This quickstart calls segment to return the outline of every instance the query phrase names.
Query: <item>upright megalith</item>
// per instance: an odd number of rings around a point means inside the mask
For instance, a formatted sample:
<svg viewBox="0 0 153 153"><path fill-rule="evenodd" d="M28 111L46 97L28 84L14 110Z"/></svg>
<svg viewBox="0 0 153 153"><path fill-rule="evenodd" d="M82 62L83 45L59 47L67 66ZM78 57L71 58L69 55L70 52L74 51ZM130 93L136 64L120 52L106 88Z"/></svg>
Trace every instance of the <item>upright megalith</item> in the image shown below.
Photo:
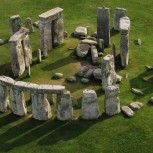
<svg viewBox="0 0 153 153"><path fill-rule="evenodd" d="M110 86L106 87L105 92L104 105L105 113L110 116L120 113L120 101L118 97L118 96L120 92L119 87L115 85Z"/></svg>
<svg viewBox="0 0 153 153"><path fill-rule="evenodd" d="M120 19L121 17L125 17L126 15L126 9L122 8L116 7L114 14L114 30L120 31L118 30L120 30Z"/></svg>
<svg viewBox="0 0 153 153"><path fill-rule="evenodd" d="M129 39L130 23L130 19L127 17L124 17L120 18L120 49L121 63L122 67L126 67L128 65L129 57Z"/></svg>
<svg viewBox="0 0 153 153"><path fill-rule="evenodd" d="M98 39L103 39L104 41L104 46L107 47L109 46L110 42L110 12L109 8L105 7L98 7L97 18L97 35Z"/></svg>
<svg viewBox="0 0 153 153"><path fill-rule="evenodd" d="M57 94L57 101L56 105L57 111L57 119L63 121L67 120L71 120L73 116L73 107L72 102L71 95L69 91L66 91L62 94Z"/></svg>
<svg viewBox="0 0 153 153"><path fill-rule="evenodd" d="M13 35L20 30L21 26L21 20L19 15L15 15L10 17L10 22L9 20L10 24L10 29L11 37Z"/></svg>
<svg viewBox="0 0 153 153"><path fill-rule="evenodd" d="M20 85L20 81L17 82L13 85L11 86L10 91L10 95L11 103L10 101L12 111L14 115L15 114L21 116L25 116L27 113L26 105L25 101L25 97L23 92L19 87L18 89L18 85Z"/></svg>
<svg viewBox="0 0 153 153"><path fill-rule="evenodd" d="M32 62L32 50L31 48L28 34L29 30L25 28L22 28L12 36L9 40L11 52L11 65L13 73L15 77L21 76L25 70L25 68L28 68Z"/></svg>
<svg viewBox="0 0 153 153"><path fill-rule="evenodd" d="M40 48L45 58L48 54L47 51L51 49L52 49L53 46L56 46L63 43L64 41L64 30L63 11L65 11L61 8L57 7L57 8L52 9L40 15L39 16L39 23L40 41Z"/></svg>
<svg viewBox="0 0 153 153"><path fill-rule="evenodd" d="M47 99L46 99L44 94L39 94L35 92L31 93L32 109L32 114L34 119L41 120L49 120L47 119L51 118L52 114L51 113L51 108L49 103Z"/></svg>
<svg viewBox="0 0 153 153"><path fill-rule="evenodd" d="M82 101L81 112L81 117L84 119L98 119L99 115L100 115L98 103L97 96L96 92L94 90L90 90L86 89L83 91Z"/></svg>
<svg viewBox="0 0 153 153"><path fill-rule="evenodd" d="M116 83L116 75L114 61L114 56L109 54L107 55L103 58L103 60L101 65L102 77L102 89L105 90L108 86L115 85Z"/></svg>
<svg viewBox="0 0 153 153"><path fill-rule="evenodd" d="M30 18L28 17L27 19L26 17L25 26L28 30L29 28L29 33L35 32L34 31L34 29L33 24Z"/></svg>

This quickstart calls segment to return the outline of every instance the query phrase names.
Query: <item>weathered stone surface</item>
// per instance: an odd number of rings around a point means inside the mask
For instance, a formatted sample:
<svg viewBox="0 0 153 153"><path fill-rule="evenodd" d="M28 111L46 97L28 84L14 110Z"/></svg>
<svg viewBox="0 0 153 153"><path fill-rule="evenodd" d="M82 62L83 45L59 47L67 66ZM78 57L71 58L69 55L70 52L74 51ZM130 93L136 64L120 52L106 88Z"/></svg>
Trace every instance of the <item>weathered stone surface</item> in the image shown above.
<svg viewBox="0 0 153 153"><path fill-rule="evenodd" d="M0 82L0 112L6 112L9 104L9 101L7 95L8 97L7 92L7 88L4 84L3 86Z"/></svg>
<svg viewBox="0 0 153 153"><path fill-rule="evenodd" d="M43 60L42 59L41 50L39 48L37 51L37 59L39 63Z"/></svg>
<svg viewBox="0 0 153 153"><path fill-rule="evenodd" d="M47 57L48 55L47 51L51 49L55 45L63 43L64 39L64 32L63 15L63 9L58 7L53 9L52 9L40 15L39 16L39 22L40 40L40 48L42 52L44 57ZM54 36L54 37L51 36L55 35Z"/></svg>
<svg viewBox="0 0 153 153"><path fill-rule="evenodd" d="M98 7L97 18L97 35L98 39L103 39L104 41L104 46L107 47L109 46L110 42L110 13L109 8L105 7Z"/></svg>
<svg viewBox="0 0 153 153"><path fill-rule="evenodd" d="M82 78L81 81L82 83L87 84L91 81L87 78Z"/></svg>
<svg viewBox="0 0 153 153"><path fill-rule="evenodd" d="M98 42L98 51L103 52L104 52L104 40L103 39L99 39Z"/></svg>
<svg viewBox="0 0 153 153"><path fill-rule="evenodd" d="M141 108L144 106L143 103L139 102L135 101L137 102L133 102L135 103Z"/></svg>
<svg viewBox="0 0 153 153"><path fill-rule="evenodd" d="M57 108L57 119L63 121L67 120L71 120L73 116L73 108L72 103L71 96L69 91L66 91L66 92L60 95L58 93L57 98L57 106L56 104Z"/></svg>
<svg viewBox="0 0 153 153"><path fill-rule="evenodd" d="M81 40L81 44L96 45L97 45L97 42L93 40L85 39L83 40Z"/></svg>
<svg viewBox="0 0 153 153"><path fill-rule="evenodd" d="M133 102L131 103L130 103L129 107L134 111L135 111L141 108L140 107L138 104L139 103Z"/></svg>
<svg viewBox="0 0 153 153"><path fill-rule="evenodd" d="M63 74L61 73L55 73L53 77L53 78L58 79L62 78L63 76Z"/></svg>
<svg viewBox="0 0 153 153"><path fill-rule="evenodd" d="M34 32L34 29L31 19L28 17L25 22L25 26L28 30L29 29L30 34L31 33Z"/></svg>
<svg viewBox="0 0 153 153"><path fill-rule="evenodd" d="M3 45L4 44L4 40L2 39L0 39L0 45Z"/></svg>
<svg viewBox="0 0 153 153"><path fill-rule="evenodd" d="M125 35L120 35L120 49L121 63L122 67L126 67L128 65L129 59L129 34Z"/></svg>
<svg viewBox="0 0 153 153"><path fill-rule="evenodd" d="M53 29L52 27L52 31L53 35L52 33L53 38L52 36L53 42L53 47L55 47L64 43L64 22L62 18L55 20L52 22Z"/></svg>
<svg viewBox="0 0 153 153"><path fill-rule="evenodd" d="M5 76L0 76L0 84L7 86L12 86L15 82L12 78Z"/></svg>
<svg viewBox="0 0 153 153"><path fill-rule="evenodd" d="M136 94L139 95L144 95L144 93L138 89L134 88L132 88L131 91Z"/></svg>
<svg viewBox="0 0 153 153"><path fill-rule="evenodd" d="M85 74L84 73L84 78L90 78L93 74L94 69L90 68L90 70L89 68Z"/></svg>
<svg viewBox="0 0 153 153"><path fill-rule="evenodd" d="M76 74L80 77L83 77L88 70L88 67L86 66L82 66L80 69L80 71Z"/></svg>
<svg viewBox="0 0 153 153"><path fill-rule="evenodd" d="M39 84L38 91L36 91L40 94L63 94L64 90L65 90L65 86L57 85L49 85L41 84L40 86Z"/></svg>
<svg viewBox="0 0 153 153"><path fill-rule="evenodd" d="M92 63L94 64L98 63L98 52L96 46L91 46L91 51Z"/></svg>
<svg viewBox="0 0 153 153"><path fill-rule="evenodd" d="M78 57L82 58L86 57L89 51L90 47L90 45L86 44L78 44L77 48L76 49L76 53Z"/></svg>
<svg viewBox="0 0 153 153"><path fill-rule="evenodd" d="M30 78L31 74L31 70L30 65L27 69L27 76L29 76Z"/></svg>
<svg viewBox="0 0 153 153"><path fill-rule="evenodd" d="M124 114L129 117L133 117L134 116L134 112L131 110L132 109L127 106L122 106L121 109Z"/></svg>
<svg viewBox="0 0 153 153"><path fill-rule="evenodd" d="M67 77L66 80L71 83L75 83L77 80L75 76L69 76L71 77Z"/></svg>
<svg viewBox="0 0 153 153"><path fill-rule="evenodd" d="M95 70L94 68L93 74L95 79L102 80L102 72L100 68L96 68Z"/></svg>
<svg viewBox="0 0 153 153"><path fill-rule="evenodd" d="M16 32L20 30L21 26L21 20L19 15L15 15L11 17L10 18L10 22L9 20L10 24L10 28L11 36L16 33Z"/></svg>
<svg viewBox="0 0 153 153"><path fill-rule="evenodd" d="M128 34L130 30L130 19L126 16L121 18L120 19L120 24L119 29L121 34L124 35Z"/></svg>
<svg viewBox="0 0 153 153"><path fill-rule="evenodd" d="M125 17L126 15L126 9L117 7L115 10L114 17L114 30L118 30L119 32L120 23L120 19L121 17Z"/></svg>
<svg viewBox="0 0 153 153"><path fill-rule="evenodd" d="M113 85L117 84L116 83L116 75L114 63L114 59L113 55L108 54L108 55L105 56L103 60L101 65L102 77L102 89L105 90L106 88L107 87Z"/></svg>
<svg viewBox="0 0 153 153"><path fill-rule="evenodd" d="M106 87L105 92L104 105L105 113L110 116L120 113L120 101L118 97L118 95L120 92L119 87L115 85L116 86L110 86Z"/></svg>
<svg viewBox="0 0 153 153"><path fill-rule="evenodd" d="M85 89L83 92L82 100L81 113L81 117L84 119L98 119L99 115L100 115L98 103L97 98L96 92L93 90L89 90Z"/></svg>
<svg viewBox="0 0 153 153"><path fill-rule="evenodd" d="M88 36L87 35L86 39L93 40L93 41L97 41L96 37Z"/></svg>
<svg viewBox="0 0 153 153"><path fill-rule="evenodd" d="M32 107L32 114L34 119L41 120L49 120L47 119L51 118L52 114L51 113L51 109L50 105L48 101L44 96L44 94L36 94L32 93L31 95Z"/></svg>
<svg viewBox="0 0 153 153"><path fill-rule="evenodd" d="M116 83L120 83L122 81L122 77L120 75L116 75Z"/></svg>
<svg viewBox="0 0 153 153"><path fill-rule="evenodd" d="M87 34L87 28L85 27L77 27L74 32L73 35L76 37L86 36Z"/></svg>
<svg viewBox="0 0 153 153"><path fill-rule="evenodd" d="M19 89L15 87L11 87L10 90L10 96L11 102L10 100L11 107L13 114L15 114L21 116L25 116L27 113L26 105L25 100L24 93Z"/></svg>

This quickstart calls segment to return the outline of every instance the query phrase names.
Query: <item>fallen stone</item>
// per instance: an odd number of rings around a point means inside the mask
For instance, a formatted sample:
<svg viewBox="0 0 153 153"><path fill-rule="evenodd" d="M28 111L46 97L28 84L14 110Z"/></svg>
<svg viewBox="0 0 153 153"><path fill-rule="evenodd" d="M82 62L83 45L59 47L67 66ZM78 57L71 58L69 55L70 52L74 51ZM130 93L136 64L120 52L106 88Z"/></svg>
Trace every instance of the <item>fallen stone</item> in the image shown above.
<svg viewBox="0 0 153 153"><path fill-rule="evenodd" d="M77 27L74 32L74 34L73 32L74 37L86 36L87 34L87 28L85 27Z"/></svg>
<svg viewBox="0 0 153 153"><path fill-rule="evenodd" d="M84 78L90 78L93 74L94 69L90 68L90 70L89 68L85 74L84 73Z"/></svg>
<svg viewBox="0 0 153 153"><path fill-rule="evenodd" d="M102 73L100 68L96 68L95 70L94 68L93 74L95 79L102 80Z"/></svg>
<svg viewBox="0 0 153 153"><path fill-rule="evenodd" d="M87 66L83 66L79 69L81 70L77 73L77 76L82 77L83 77L88 70L88 67Z"/></svg>
<svg viewBox="0 0 153 153"><path fill-rule="evenodd" d="M86 39L93 40L93 41L97 41L98 40L94 37L89 36L87 37L86 38Z"/></svg>
<svg viewBox="0 0 153 153"><path fill-rule="evenodd" d="M83 40L81 40L81 44L96 45L97 45L97 42L93 40L85 39Z"/></svg>
<svg viewBox="0 0 153 153"><path fill-rule="evenodd" d="M138 89L134 88L132 88L131 91L136 94L139 95L144 95L144 93Z"/></svg>
<svg viewBox="0 0 153 153"><path fill-rule="evenodd" d="M134 111L138 110L139 109L140 109L139 105L137 103L133 102L131 103L130 103L129 107Z"/></svg>
<svg viewBox="0 0 153 153"><path fill-rule="evenodd" d="M0 45L3 45L4 44L4 40L2 39L0 39Z"/></svg>
<svg viewBox="0 0 153 153"><path fill-rule="evenodd" d="M91 81L87 78L82 78L81 81L82 83L87 84Z"/></svg>
<svg viewBox="0 0 153 153"><path fill-rule="evenodd" d="M57 79L61 79L63 76L63 74L61 73L55 73L53 77L53 78Z"/></svg>
<svg viewBox="0 0 153 153"><path fill-rule="evenodd" d="M149 70L153 70L153 66L146 65L146 68Z"/></svg>
<svg viewBox="0 0 153 153"><path fill-rule="evenodd" d="M122 77L120 75L116 75L116 83L120 83L122 81Z"/></svg>
<svg viewBox="0 0 153 153"><path fill-rule="evenodd" d="M75 76L69 76L71 77L67 77L66 80L71 83L73 83L77 82L77 80Z"/></svg>
<svg viewBox="0 0 153 153"><path fill-rule="evenodd" d="M78 44L77 48L76 49L76 53L78 57L82 58L86 57L89 51L90 47L90 45L86 44Z"/></svg>
<svg viewBox="0 0 153 153"><path fill-rule="evenodd" d="M141 108L144 106L143 103L139 102L134 102Z"/></svg>
<svg viewBox="0 0 153 153"><path fill-rule="evenodd" d="M85 89L83 92L82 100L81 111L81 117L84 119L98 119L99 115L100 115L98 103L97 95L95 91L93 90L89 90Z"/></svg>
<svg viewBox="0 0 153 153"><path fill-rule="evenodd" d="M96 46L91 46L91 51L92 63L94 64L98 63L98 52Z"/></svg>
<svg viewBox="0 0 153 153"><path fill-rule="evenodd" d="M37 28L39 27L39 21L37 21L33 23L33 26Z"/></svg>
<svg viewBox="0 0 153 153"><path fill-rule="evenodd" d="M127 106L122 106L121 109L124 114L129 117L133 117L134 115L134 111L133 113L132 109Z"/></svg>

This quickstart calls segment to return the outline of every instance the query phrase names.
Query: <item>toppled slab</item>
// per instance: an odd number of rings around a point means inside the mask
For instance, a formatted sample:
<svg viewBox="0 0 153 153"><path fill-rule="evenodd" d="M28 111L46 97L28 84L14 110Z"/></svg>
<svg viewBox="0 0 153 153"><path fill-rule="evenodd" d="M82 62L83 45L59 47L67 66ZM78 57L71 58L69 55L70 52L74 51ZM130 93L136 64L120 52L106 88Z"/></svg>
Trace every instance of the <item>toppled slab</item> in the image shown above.
<svg viewBox="0 0 153 153"><path fill-rule="evenodd" d="M77 49L76 47L76 52L77 56L81 58L86 57L88 53L91 46L87 44L78 44Z"/></svg>
<svg viewBox="0 0 153 153"><path fill-rule="evenodd" d="M138 89L134 88L132 88L131 91L136 94L139 95L144 95L144 93Z"/></svg>
<svg viewBox="0 0 153 153"><path fill-rule="evenodd" d="M98 52L96 46L92 46L91 48L91 52L92 62L94 64L98 63Z"/></svg>
<svg viewBox="0 0 153 153"><path fill-rule="evenodd" d="M133 113L132 109L127 106L122 106L121 109L124 114L129 117L133 117L134 115L134 111Z"/></svg>
<svg viewBox="0 0 153 153"><path fill-rule="evenodd" d="M74 32L74 34L73 32L74 37L79 37L88 35L87 34L87 28L85 27L77 27Z"/></svg>
<svg viewBox="0 0 153 153"><path fill-rule="evenodd" d="M0 84L3 84L7 86L12 86L15 82L12 78L5 76L0 76Z"/></svg>
<svg viewBox="0 0 153 153"><path fill-rule="evenodd" d="M85 39L81 41L82 44L95 45L97 45L97 42L93 40Z"/></svg>
<svg viewBox="0 0 153 153"><path fill-rule="evenodd" d="M93 74L94 69L93 68L89 68L85 74L84 73L84 78L90 78Z"/></svg>
<svg viewBox="0 0 153 153"><path fill-rule="evenodd" d="M76 74L80 77L83 77L88 70L88 67L86 66L82 66L80 69L80 71Z"/></svg>
<svg viewBox="0 0 153 153"><path fill-rule="evenodd" d="M93 74L95 79L102 80L102 72L100 68L96 68L95 70L94 68Z"/></svg>
<svg viewBox="0 0 153 153"><path fill-rule="evenodd" d="M134 111L138 110L143 107L143 103L139 102L134 102L130 103L129 107Z"/></svg>

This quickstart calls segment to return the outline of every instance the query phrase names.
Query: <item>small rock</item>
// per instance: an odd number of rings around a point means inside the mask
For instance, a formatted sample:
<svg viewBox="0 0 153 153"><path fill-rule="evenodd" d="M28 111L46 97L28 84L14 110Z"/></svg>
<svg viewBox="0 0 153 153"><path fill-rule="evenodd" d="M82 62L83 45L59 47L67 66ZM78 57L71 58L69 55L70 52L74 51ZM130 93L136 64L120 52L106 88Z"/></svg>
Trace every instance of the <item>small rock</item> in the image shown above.
<svg viewBox="0 0 153 153"><path fill-rule="evenodd" d="M126 74L125 77L126 80L128 78L128 74Z"/></svg>
<svg viewBox="0 0 153 153"><path fill-rule="evenodd" d="M85 39L81 41L81 45L82 44L95 45L97 45L97 42L93 40Z"/></svg>
<svg viewBox="0 0 153 153"><path fill-rule="evenodd" d="M102 57L104 54L102 52L98 52L98 57Z"/></svg>
<svg viewBox="0 0 153 153"><path fill-rule="evenodd" d="M100 68L96 68L95 70L94 68L93 74L95 79L103 80L102 79L102 73Z"/></svg>
<svg viewBox="0 0 153 153"><path fill-rule="evenodd" d="M71 76L65 79L67 80L67 81L71 83L75 83L77 81L75 76Z"/></svg>
<svg viewBox="0 0 153 153"><path fill-rule="evenodd" d="M150 102L153 103L153 97L151 97Z"/></svg>
<svg viewBox="0 0 153 153"><path fill-rule="evenodd" d="M122 77L120 75L116 75L116 83L120 83L122 81Z"/></svg>
<svg viewBox="0 0 153 153"><path fill-rule="evenodd" d="M146 68L149 70L153 70L153 66L146 65Z"/></svg>
<svg viewBox="0 0 153 153"><path fill-rule="evenodd" d="M4 44L4 40L2 39L0 39L0 45L3 45Z"/></svg>
<svg viewBox="0 0 153 153"><path fill-rule="evenodd" d="M86 73L84 74L84 78L90 78L93 74L94 69L90 68L92 69L88 69Z"/></svg>
<svg viewBox="0 0 153 153"><path fill-rule="evenodd" d="M137 103L133 102L131 103L130 103L129 107L134 111L138 110L139 109L140 109L139 105Z"/></svg>
<svg viewBox="0 0 153 153"><path fill-rule="evenodd" d="M134 102L141 108L144 106L143 103L139 102Z"/></svg>
<svg viewBox="0 0 153 153"><path fill-rule="evenodd" d="M34 26L37 28L39 28L39 21L37 21L33 23L33 27Z"/></svg>
<svg viewBox="0 0 153 153"><path fill-rule="evenodd" d="M82 77L81 82L85 84L89 83L90 80L86 78L83 78Z"/></svg>
<svg viewBox="0 0 153 153"><path fill-rule="evenodd" d="M141 39L139 37L136 41L137 46L138 45L141 45Z"/></svg>
<svg viewBox="0 0 153 153"><path fill-rule="evenodd" d="M90 45L86 44L78 44L77 48L76 49L76 53L78 57L83 58L86 56L87 56L88 53L90 48Z"/></svg>
<svg viewBox="0 0 153 153"><path fill-rule="evenodd" d="M53 78L58 79L62 78L63 76L63 74L61 73L55 73L53 77Z"/></svg>
<svg viewBox="0 0 153 153"><path fill-rule="evenodd" d="M65 30L64 33L64 37L68 37L68 34Z"/></svg>
<svg viewBox="0 0 153 153"><path fill-rule="evenodd" d="M83 66L79 69L81 70L77 73L77 76L82 77L83 77L88 70L88 67L87 66Z"/></svg>
<svg viewBox="0 0 153 153"><path fill-rule="evenodd" d="M85 27L77 27L74 32L74 34L73 32L74 37L79 37L88 35L87 34L87 28Z"/></svg>
<svg viewBox="0 0 153 153"><path fill-rule="evenodd" d="M134 88L132 88L131 91L136 94L139 95L144 95L144 93L138 89Z"/></svg>
<svg viewBox="0 0 153 153"><path fill-rule="evenodd" d="M123 113L129 117L133 117L134 115L134 111L133 113L132 109L127 106L122 106L121 109Z"/></svg>

